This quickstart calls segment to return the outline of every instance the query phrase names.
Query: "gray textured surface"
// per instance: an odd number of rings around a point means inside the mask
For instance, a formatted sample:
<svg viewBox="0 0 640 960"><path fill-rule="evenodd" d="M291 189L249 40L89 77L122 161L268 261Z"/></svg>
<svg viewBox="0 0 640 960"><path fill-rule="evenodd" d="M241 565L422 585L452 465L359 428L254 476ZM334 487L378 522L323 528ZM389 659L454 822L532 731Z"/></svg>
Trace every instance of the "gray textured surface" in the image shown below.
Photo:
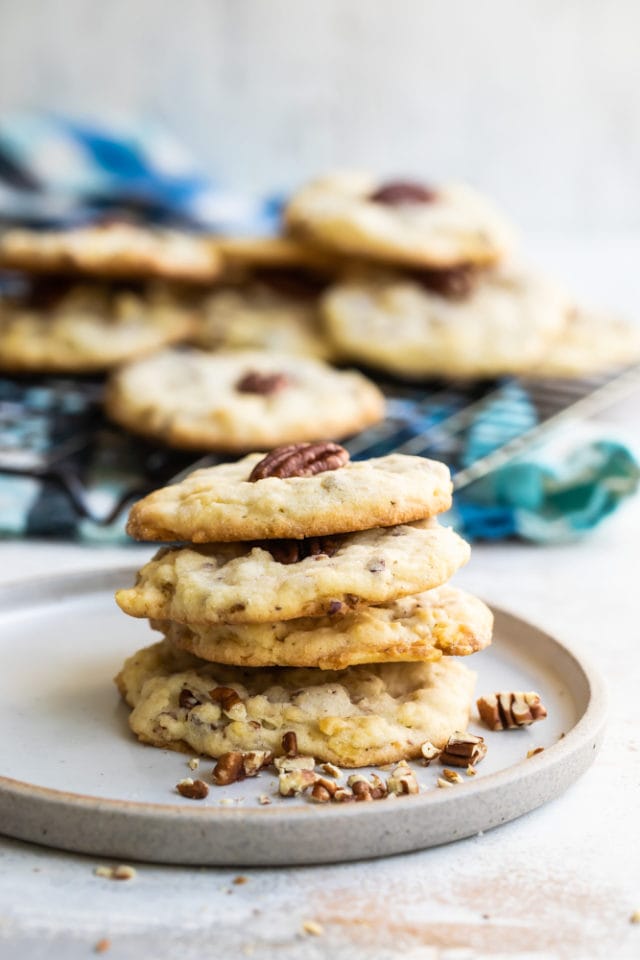
<svg viewBox="0 0 640 960"><path fill-rule="evenodd" d="M338 164L365 164L387 171L418 172L426 176L471 178L496 195L524 225L622 227L640 224L640 84L637 39L640 28L640 5L633 0L604 3L599 0L455 0L449 4L431 0L187 0L112 0L108 4L75 0L1 0L0 5L0 110L41 106L95 116L136 110L165 119L219 177L242 187L272 188Z"/></svg>

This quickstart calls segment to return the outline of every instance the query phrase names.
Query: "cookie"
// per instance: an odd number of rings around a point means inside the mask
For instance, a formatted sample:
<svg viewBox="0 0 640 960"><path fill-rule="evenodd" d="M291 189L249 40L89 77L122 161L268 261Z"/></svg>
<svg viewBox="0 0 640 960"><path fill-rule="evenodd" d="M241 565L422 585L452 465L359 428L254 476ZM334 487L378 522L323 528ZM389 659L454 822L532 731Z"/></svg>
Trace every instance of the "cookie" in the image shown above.
<svg viewBox="0 0 640 960"><path fill-rule="evenodd" d="M302 288L295 289L293 285L288 289L269 282L253 279L244 284L228 285L216 289L204 299L199 308L199 319L194 341L202 349L258 349L310 357L329 361L335 353L324 331L318 303L319 293L317 289L305 292Z"/></svg>
<svg viewBox="0 0 640 960"><path fill-rule="evenodd" d="M131 510L126 531L136 539L166 541L181 540L195 543L274 538L304 538L406 523L441 513L451 506L452 486L448 469L444 464L424 458L397 454L367 460L346 462L343 466L310 476L274 476L252 482L248 479L264 458L264 454L254 453L236 462L195 471L180 482L155 491L136 503Z"/></svg>
<svg viewBox="0 0 640 960"><path fill-rule="evenodd" d="M447 184L433 188L410 182L383 182L367 173L342 173L312 181L293 196L286 208L284 221L295 236L336 252L398 265L444 269L467 263L487 265L498 262L513 246L512 230L487 200L470 187L459 184Z"/></svg>
<svg viewBox="0 0 640 960"><path fill-rule="evenodd" d="M0 369L10 372L69 373L86 373L104 370L185 338L193 330L193 315L190 306L162 283L154 282L129 286L37 280L28 282L20 293L0 298Z"/></svg>
<svg viewBox="0 0 640 960"><path fill-rule="evenodd" d="M115 683L132 710L129 720L131 729L143 743L215 757L229 751L267 750L282 755L282 736L289 731L296 734L298 751L345 768L387 763L420 756L420 745L426 740L441 748L453 732L467 728L476 675L454 659L448 657L433 663L378 664L354 666L340 672L305 669L254 670L206 663L164 642L143 649L127 660ZM241 701L225 713L210 692L220 685L235 690ZM189 706L180 706L181 693L188 690Z"/></svg>
<svg viewBox="0 0 640 960"><path fill-rule="evenodd" d="M173 620L190 624L259 623L342 614L369 604L380 604L444 584L469 558L469 545L452 530L429 520L406 525L368 530L322 539L290 542L236 543L162 549L140 570L134 587L117 591L116 600L123 611L131 616L156 620ZM283 546L299 551L295 561L295 554L283 552Z"/></svg>
<svg viewBox="0 0 640 960"><path fill-rule="evenodd" d="M475 597L448 585L374 607L365 607L341 616L310 618L263 624L224 624L209 626L162 621L152 623L174 645L208 661L251 667L315 667L325 670L340 670L352 665L381 662L438 660L443 655L465 656L484 648L491 642L493 616L487 606Z"/></svg>
<svg viewBox="0 0 640 960"><path fill-rule="evenodd" d="M540 360L566 324L570 303L564 292L553 283L533 273L512 268L501 268L480 274L465 296L446 296L424 286L416 279L398 274L356 280L334 286L324 297L322 307L329 334L339 350L346 356L407 378L436 377L487 377L524 372Z"/></svg>
<svg viewBox="0 0 640 960"><path fill-rule="evenodd" d="M335 268L335 258L328 254L313 247L300 242L291 237L277 236L252 237L248 236L210 238L222 261L224 276L264 269L281 270L306 270L323 274L331 274Z"/></svg>
<svg viewBox="0 0 640 960"><path fill-rule="evenodd" d="M119 424L132 431L182 449L236 452L313 440L327 436L346 437L382 419L385 408L383 395L371 381L356 371L338 371L314 359L255 351L240 351L213 355L194 350L188 351L168 350L116 371L108 384L106 403L107 414Z"/></svg>
<svg viewBox="0 0 640 960"><path fill-rule="evenodd" d="M214 246L198 236L166 229L158 229L121 222L109 222L62 230L37 231L28 229L9 229L0 235L0 266L34 273L61 274L83 274L97 277L120 278L140 278L155 277L188 282L205 283L214 279L220 271L221 258Z"/></svg>
<svg viewBox="0 0 640 960"><path fill-rule="evenodd" d="M605 372L640 361L640 325L619 318L579 308L572 311L567 325L542 358L528 374L535 377L570 378Z"/></svg>

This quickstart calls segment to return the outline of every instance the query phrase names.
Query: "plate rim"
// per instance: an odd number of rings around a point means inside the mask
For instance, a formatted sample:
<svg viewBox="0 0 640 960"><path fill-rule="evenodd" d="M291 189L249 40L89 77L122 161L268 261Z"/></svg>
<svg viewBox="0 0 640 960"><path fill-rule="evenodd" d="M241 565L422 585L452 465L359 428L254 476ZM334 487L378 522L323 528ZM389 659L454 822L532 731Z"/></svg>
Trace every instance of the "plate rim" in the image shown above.
<svg viewBox="0 0 640 960"><path fill-rule="evenodd" d="M431 790L403 799L425 808L456 805L456 800L472 792L477 798L488 792L505 787L515 781L527 781L560 765L589 740L598 741L606 722L608 696L606 683L592 660L533 622L503 607L490 604L492 612L501 619L512 620L538 632L569 656L586 686L586 708L566 735L534 757L522 759L505 768L468 783L466 791L443 791ZM176 803L161 803L101 797L56 789L0 775L0 794L20 800L28 796L39 802L87 811L103 811L135 818L152 818L159 821L176 817L212 823L249 818L253 821L280 817L285 811L288 815L313 816L314 820L357 816L364 817L380 814L379 805L361 804L355 805L273 804L256 807L186 806ZM16 602L20 595L26 591L34 607L53 602L53 597L41 597L38 586L54 592L57 584L67 584L67 590L81 595L108 590L112 582L135 574L138 568L134 565L117 565L21 578L0 585L0 617L7 600Z"/></svg>

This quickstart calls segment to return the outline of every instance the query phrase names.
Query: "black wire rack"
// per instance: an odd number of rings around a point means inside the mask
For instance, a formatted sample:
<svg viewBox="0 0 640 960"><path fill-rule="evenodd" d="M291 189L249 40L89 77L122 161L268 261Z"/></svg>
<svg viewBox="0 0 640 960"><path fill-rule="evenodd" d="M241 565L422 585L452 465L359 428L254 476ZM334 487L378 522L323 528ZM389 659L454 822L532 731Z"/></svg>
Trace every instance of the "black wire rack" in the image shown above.
<svg viewBox="0 0 640 960"><path fill-rule="evenodd" d="M52 529L59 536L77 537L78 524L87 521L98 528L121 527L126 506L144 494L199 467L212 465L224 459L209 453L198 459L193 453L177 452L132 436L107 421L102 412L103 383L100 379L57 377L17 378L0 378L0 475L37 482L37 494L32 498L23 530L24 536L48 533L47 518L54 518ZM354 460L396 451L441 459L451 467L455 489L462 489L509 461L565 418L591 416L640 388L640 365L604 376L566 380L509 379L479 383L444 382L416 385L375 377L388 400L387 419L345 443ZM470 430L481 433L479 442L470 443ZM0 522L5 508L0 495Z"/></svg>

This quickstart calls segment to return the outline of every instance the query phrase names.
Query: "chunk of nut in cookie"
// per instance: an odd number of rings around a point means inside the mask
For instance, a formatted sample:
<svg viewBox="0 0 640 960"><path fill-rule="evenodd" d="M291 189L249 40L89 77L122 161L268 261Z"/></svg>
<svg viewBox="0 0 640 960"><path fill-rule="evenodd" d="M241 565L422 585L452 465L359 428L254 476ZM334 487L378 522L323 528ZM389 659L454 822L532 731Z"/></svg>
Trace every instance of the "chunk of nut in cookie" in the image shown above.
<svg viewBox="0 0 640 960"><path fill-rule="evenodd" d="M179 706L188 710L190 710L202 703L193 693L190 689L183 688L179 695Z"/></svg>
<svg viewBox="0 0 640 960"><path fill-rule="evenodd" d="M339 542L336 538L328 537L312 537L300 540L284 539L279 539L260 541L256 544L261 548L268 551L276 562L286 565L299 562L310 557L331 557L336 553L339 547Z"/></svg>
<svg viewBox="0 0 640 960"><path fill-rule="evenodd" d="M210 698L215 702L219 703L224 714L231 720L244 720L246 717L246 708L240 696L233 688L218 686L209 691Z"/></svg>
<svg viewBox="0 0 640 960"><path fill-rule="evenodd" d="M255 465L248 479L252 482L274 477L283 479L297 477L308 477L323 472L337 470L349 461L349 453L339 444L327 441L323 442L291 444L276 448Z"/></svg>
<svg viewBox="0 0 640 960"><path fill-rule="evenodd" d="M467 732L460 732L456 731L450 737L439 757L441 763L461 767L465 767L479 763L486 756L487 746L483 737Z"/></svg>
<svg viewBox="0 0 640 960"><path fill-rule="evenodd" d="M539 694L532 692L511 691L513 692L499 692L479 698L476 703L481 718L489 729L496 731L528 726L547 717L547 711L541 701Z"/></svg>
<svg viewBox="0 0 640 960"><path fill-rule="evenodd" d="M412 204L424 204L434 202L437 197L436 191L425 185L411 181L390 181L378 187L368 198L371 202L392 206Z"/></svg>
<svg viewBox="0 0 640 960"><path fill-rule="evenodd" d="M289 385L290 381L289 377L285 374L276 372L270 373L262 373L258 371L252 370L242 376L236 383L235 388L237 392L267 396L277 393Z"/></svg>
<svg viewBox="0 0 640 960"><path fill-rule="evenodd" d="M428 290L451 300L464 300L477 288L481 275L481 271L473 265L467 264L462 264L451 268L435 270L429 269L411 272L410 276L413 281Z"/></svg>
<svg viewBox="0 0 640 960"><path fill-rule="evenodd" d="M283 734L281 742L282 747L287 757L295 757L298 753L297 737L295 731L287 731Z"/></svg>

